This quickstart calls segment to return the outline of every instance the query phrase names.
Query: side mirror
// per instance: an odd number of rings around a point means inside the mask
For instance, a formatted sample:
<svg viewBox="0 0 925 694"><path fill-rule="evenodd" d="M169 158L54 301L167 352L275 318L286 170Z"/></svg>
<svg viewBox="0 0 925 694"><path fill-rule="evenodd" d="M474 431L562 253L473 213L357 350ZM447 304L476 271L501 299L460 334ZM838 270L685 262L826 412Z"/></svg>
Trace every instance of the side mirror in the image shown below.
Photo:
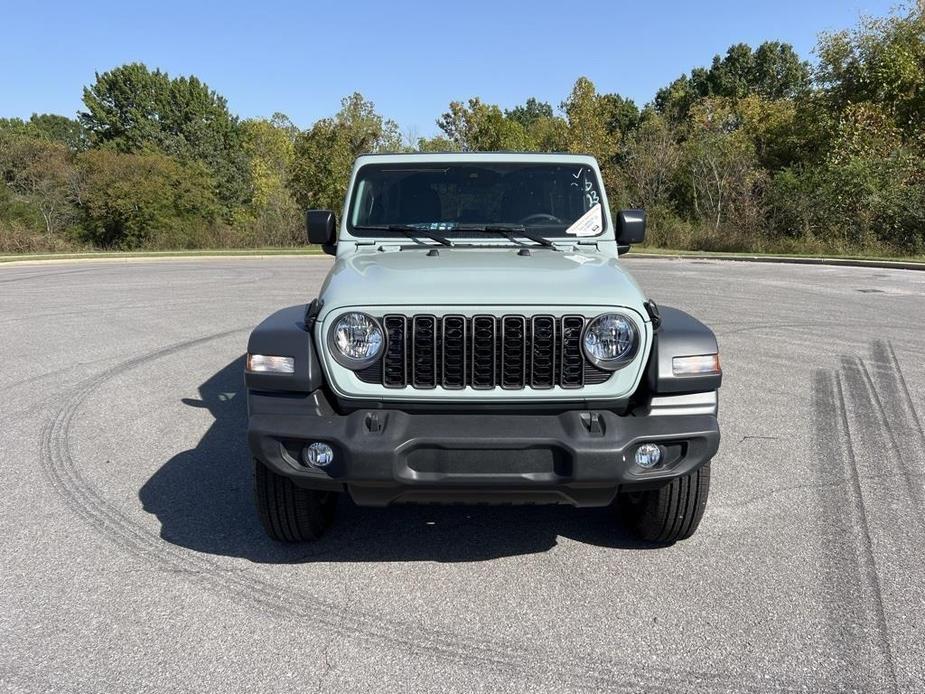
<svg viewBox="0 0 925 694"><path fill-rule="evenodd" d="M309 243L314 244L321 245L324 252L333 256L336 251L336 222L334 212L326 210L308 210L306 213L306 226L308 239Z"/></svg>
<svg viewBox="0 0 925 694"><path fill-rule="evenodd" d="M641 243L645 241L646 218L645 209L626 209L619 211L617 225L617 245L623 247Z"/></svg>

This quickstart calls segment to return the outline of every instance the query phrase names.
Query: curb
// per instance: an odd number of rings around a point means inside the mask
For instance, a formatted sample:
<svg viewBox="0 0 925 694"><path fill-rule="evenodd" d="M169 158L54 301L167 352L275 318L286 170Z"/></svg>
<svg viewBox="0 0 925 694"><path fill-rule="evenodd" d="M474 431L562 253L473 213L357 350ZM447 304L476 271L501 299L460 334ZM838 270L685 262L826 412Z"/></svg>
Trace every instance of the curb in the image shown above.
<svg viewBox="0 0 925 694"><path fill-rule="evenodd" d="M893 260L859 259L828 257L808 257L745 255L722 255L689 253L681 254L634 252L630 251L620 259L693 260L708 260L742 262L795 264L802 265L819 265L925 271L925 262ZM86 262L105 262L128 263L132 262L243 259L303 258L322 259L331 257L321 253L217 254L163 255L128 255L124 256L112 255L68 257L59 258L51 257L36 258L8 256L0 256L0 267L45 264L56 264Z"/></svg>
<svg viewBox="0 0 925 694"><path fill-rule="evenodd" d="M154 255L150 256L136 255L116 256L118 255L66 257L58 258L52 257L32 258L26 257L20 258L9 256L0 256L0 267L47 264L60 264L86 262L116 263L181 261L199 260L250 259L297 258L331 258L322 253L277 253L275 254L224 254Z"/></svg>
<svg viewBox="0 0 925 694"><path fill-rule="evenodd" d="M821 265L855 267L925 271L925 262L893 260L860 259L825 257L805 257L746 255L681 254L636 253L631 251L622 258L666 259L673 260L708 260L809 265Z"/></svg>

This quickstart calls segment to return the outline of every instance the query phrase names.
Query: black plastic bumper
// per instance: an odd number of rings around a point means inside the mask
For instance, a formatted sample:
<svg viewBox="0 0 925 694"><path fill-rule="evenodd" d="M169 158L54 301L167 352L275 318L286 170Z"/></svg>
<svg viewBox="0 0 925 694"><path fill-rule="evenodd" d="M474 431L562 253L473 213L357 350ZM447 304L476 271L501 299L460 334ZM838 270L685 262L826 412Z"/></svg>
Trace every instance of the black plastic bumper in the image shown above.
<svg viewBox="0 0 925 694"><path fill-rule="evenodd" d="M303 488L348 490L359 505L385 505L398 502L451 503L562 503L584 506L607 505L621 487L649 488L692 471L710 460L717 450L720 436L715 415L619 416L609 411L577 410L554 414L526 415L486 414L413 414L397 410L361 410L348 414L251 414L249 418L249 445L254 456ZM300 463L301 448L314 441L329 443L334 452L334 462L320 470ZM663 463L649 471L634 464L636 447L648 441L662 445Z"/></svg>

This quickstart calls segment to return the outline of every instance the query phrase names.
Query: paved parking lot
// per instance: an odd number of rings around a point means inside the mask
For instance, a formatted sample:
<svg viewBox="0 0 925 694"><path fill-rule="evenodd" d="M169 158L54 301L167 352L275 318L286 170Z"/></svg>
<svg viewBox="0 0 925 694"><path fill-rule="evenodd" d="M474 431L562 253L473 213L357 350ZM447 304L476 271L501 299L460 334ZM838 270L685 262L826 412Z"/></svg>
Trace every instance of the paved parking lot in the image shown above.
<svg viewBox="0 0 925 694"><path fill-rule="evenodd" d="M925 273L879 269L634 259L625 262L652 298L692 312L717 331L725 373L720 413L723 441L715 462L712 495L701 530L691 540L663 549L640 545L624 534L606 510L549 507L364 509L341 503L334 529L319 543L296 548L267 541L253 513L241 374L247 333L266 313L313 297L330 263L323 258L221 259L21 265L0 268L0 490L0 553L0 687L6 691L75 691L570 691L587 689L693 691L859 690L916 692L925 689L925 326Z"/></svg>

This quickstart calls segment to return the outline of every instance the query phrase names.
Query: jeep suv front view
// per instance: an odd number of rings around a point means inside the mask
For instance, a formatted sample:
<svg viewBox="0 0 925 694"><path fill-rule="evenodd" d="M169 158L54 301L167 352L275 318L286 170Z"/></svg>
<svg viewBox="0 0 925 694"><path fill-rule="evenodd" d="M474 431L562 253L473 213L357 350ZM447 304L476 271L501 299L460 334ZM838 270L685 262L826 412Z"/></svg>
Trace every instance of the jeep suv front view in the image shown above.
<svg viewBox="0 0 925 694"><path fill-rule="evenodd" d="M286 541L316 540L331 522L337 497L347 492L357 504L382 506L399 503L561 503L584 507L613 505L627 525L645 540L667 544L690 536L699 524L708 498L710 461L719 445L717 389L722 381L715 335L690 315L649 301L620 263L619 255L644 239L645 213L625 209L612 218L595 159L573 154L449 153L360 156L354 167L341 221L330 211L307 212L308 238L336 258L316 299L273 313L250 335L246 371L249 446L253 455L257 511L270 537Z"/></svg>

